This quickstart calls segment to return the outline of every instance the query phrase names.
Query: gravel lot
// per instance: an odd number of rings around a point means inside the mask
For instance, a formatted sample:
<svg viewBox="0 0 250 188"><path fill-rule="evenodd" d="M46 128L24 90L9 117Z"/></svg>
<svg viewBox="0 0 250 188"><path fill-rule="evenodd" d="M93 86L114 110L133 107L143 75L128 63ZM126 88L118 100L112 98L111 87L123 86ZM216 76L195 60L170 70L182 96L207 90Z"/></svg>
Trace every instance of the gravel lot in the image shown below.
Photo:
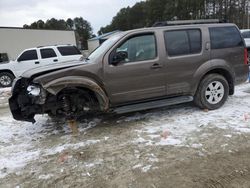
<svg viewBox="0 0 250 188"><path fill-rule="evenodd" d="M215 111L200 110L191 104L186 104L117 116L108 115L85 119L78 123L79 135L73 136L67 124L53 120L45 116L37 116L35 124L20 122L13 120L6 104L10 89L0 89L0 187L93 187L155 187L209 187L213 188L226 187L250 187L250 84L246 83L237 87L235 95L230 97L223 107Z"/></svg>

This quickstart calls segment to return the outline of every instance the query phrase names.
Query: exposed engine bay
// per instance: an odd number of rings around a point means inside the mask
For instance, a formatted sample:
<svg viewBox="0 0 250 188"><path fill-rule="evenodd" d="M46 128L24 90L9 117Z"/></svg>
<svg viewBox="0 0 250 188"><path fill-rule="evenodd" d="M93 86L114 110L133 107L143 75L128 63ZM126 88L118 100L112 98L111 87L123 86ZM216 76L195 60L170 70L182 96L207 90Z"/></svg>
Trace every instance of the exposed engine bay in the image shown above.
<svg viewBox="0 0 250 188"><path fill-rule="evenodd" d="M14 118L17 120L27 121L35 123L34 114L49 114L50 116L64 118L67 120L76 119L87 114L99 111L98 101L94 93L90 90L85 89L78 87L74 87L65 89L61 91L56 95L51 94L38 84L30 83L29 79L20 78L22 79L17 79L13 85L12 92L12 96L9 100L10 107Z"/></svg>

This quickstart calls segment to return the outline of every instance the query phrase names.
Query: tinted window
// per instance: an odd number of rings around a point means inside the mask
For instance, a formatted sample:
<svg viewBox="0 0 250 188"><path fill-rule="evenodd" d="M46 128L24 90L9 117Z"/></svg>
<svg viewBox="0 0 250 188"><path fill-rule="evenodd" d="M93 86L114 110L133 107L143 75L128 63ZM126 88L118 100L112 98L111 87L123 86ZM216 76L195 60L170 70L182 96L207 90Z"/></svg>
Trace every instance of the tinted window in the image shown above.
<svg viewBox="0 0 250 188"><path fill-rule="evenodd" d="M61 47L57 47L59 51L62 56L77 55L81 55L81 52L74 46L65 46Z"/></svg>
<svg viewBox="0 0 250 188"><path fill-rule="evenodd" d="M154 59L156 56L156 49L155 36L152 34L145 34L147 35L142 35L136 36L131 38L126 41L116 49L116 52L123 51L127 52L128 56L128 58L124 61L129 62L140 61Z"/></svg>
<svg viewBox="0 0 250 188"><path fill-rule="evenodd" d="M38 59L36 50L27 50L29 51L25 51L18 59L18 61L21 61L34 60Z"/></svg>
<svg viewBox="0 0 250 188"><path fill-rule="evenodd" d="M250 31L246 31L242 32L243 39L244 38L250 38Z"/></svg>
<svg viewBox="0 0 250 188"><path fill-rule="evenodd" d="M199 53L201 50L201 34L200 30L189 30L187 31L189 36L190 42L190 53Z"/></svg>
<svg viewBox="0 0 250 188"><path fill-rule="evenodd" d="M240 34L238 30L234 26L230 26L228 27L219 27L209 28L211 44L211 48L213 49L228 48L232 47L243 46L243 42Z"/></svg>
<svg viewBox="0 0 250 188"><path fill-rule="evenodd" d="M199 53L201 50L201 34L200 30L196 29L189 29L191 30L187 30L169 31L165 32L165 41L168 54L170 56L184 55L188 54Z"/></svg>
<svg viewBox="0 0 250 188"><path fill-rule="evenodd" d="M56 54L54 50L50 48L45 48L47 49L42 49L40 50L41 54L41 56L43 59L48 58L57 57Z"/></svg>

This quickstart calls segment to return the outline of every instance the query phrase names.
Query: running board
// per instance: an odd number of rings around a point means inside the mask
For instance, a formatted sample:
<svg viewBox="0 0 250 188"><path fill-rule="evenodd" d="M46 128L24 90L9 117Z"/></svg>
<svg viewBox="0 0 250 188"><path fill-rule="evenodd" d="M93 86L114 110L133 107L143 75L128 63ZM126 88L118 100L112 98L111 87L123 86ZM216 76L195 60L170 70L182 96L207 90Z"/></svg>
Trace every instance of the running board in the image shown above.
<svg viewBox="0 0 250 188"><path fill-rule="evenodd" d="M136 104L128 105L119 107L114 109L113 112L120 114L125 113L138 111L151 109L156 108L164 107L167 106L179 104L193 101L193 97L191 96L183 96L179 97L175 97L167 99L163 99L154 101L147 102Z"/></svg>

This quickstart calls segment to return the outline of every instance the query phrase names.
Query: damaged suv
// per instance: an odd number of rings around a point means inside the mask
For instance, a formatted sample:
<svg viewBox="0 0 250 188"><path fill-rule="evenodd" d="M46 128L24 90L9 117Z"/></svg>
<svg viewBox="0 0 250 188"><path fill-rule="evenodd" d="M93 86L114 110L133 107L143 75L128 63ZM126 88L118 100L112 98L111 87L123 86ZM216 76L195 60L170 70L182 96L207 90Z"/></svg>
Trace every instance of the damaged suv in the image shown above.
<svg viewBox="0 0 250 188"><path fill-rule="evenodd" d="M235 85L246 81L248 74L248 67L247 54L244 41L236 25L228 23L197 23L193 24L179 21L175 23L170 23L165 26L146 28L128 31L117 34L106 41L85 60L50 65L30 70L14 81L12 89L12 95L9 101L10 108L14 118L18 120L33 122L35 114L49 114L53 116L77 119L89 113L108 112L123 113L159 107L193 101L198 107L212 110L221 107L229 96L233 95Z"/></svg>

